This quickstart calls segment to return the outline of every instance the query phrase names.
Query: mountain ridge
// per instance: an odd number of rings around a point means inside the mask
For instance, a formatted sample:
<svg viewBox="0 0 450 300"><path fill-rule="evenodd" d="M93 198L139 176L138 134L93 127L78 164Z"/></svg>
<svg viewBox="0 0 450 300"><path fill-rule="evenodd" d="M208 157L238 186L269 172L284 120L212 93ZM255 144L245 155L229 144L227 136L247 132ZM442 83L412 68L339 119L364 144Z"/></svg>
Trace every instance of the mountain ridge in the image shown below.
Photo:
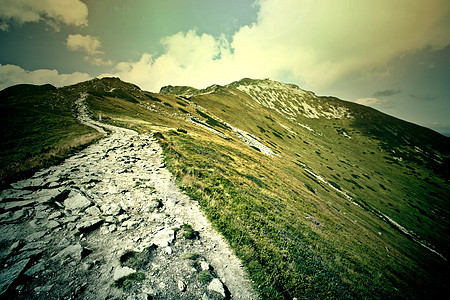
<svg viewBox="0 0 450 300"><path fill-rule="evenodd" d="M262 298L317 297L321 298L400 297L420 298L431 293L438 295L447 291L449 244L448 235L450 210L446 196L449 192L448 179L449 139L433 131L384 114L371 108L331 97L317 96L294 85L264 80L243 79L224 86L214 85L202 90L186 87L163 87L160 93L151 93L116 78L95 79L47 93L70 104L84 92L90 116L105 123L128 128L143 133L154 130L166 157L167 167L177 179L177 183L192 199L196 199L212 223L223 235L244 264Z"/></svg>

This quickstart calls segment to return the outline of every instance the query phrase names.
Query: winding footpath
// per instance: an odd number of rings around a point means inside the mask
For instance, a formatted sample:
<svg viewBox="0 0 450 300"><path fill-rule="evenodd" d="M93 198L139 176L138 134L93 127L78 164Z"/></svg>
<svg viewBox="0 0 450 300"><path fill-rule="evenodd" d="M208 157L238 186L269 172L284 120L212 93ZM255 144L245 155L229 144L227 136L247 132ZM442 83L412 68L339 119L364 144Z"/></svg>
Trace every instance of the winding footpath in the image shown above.
<svg viewBox="0 0 450 300"><path fill-rule="evenodd" d="M246 299L258 299L238 259L221 236L213 229L196 202L180 191L175 184L173 177L163 162L162 150L152 134L139 134L133 131L89 120L84 102L85 94L77 102L80 122L106 134L105 129L110 132L108 136L58 165L39 171L30 178L12 184L12 188L2 191L0 198L0 298L29 299Z"/></svg>

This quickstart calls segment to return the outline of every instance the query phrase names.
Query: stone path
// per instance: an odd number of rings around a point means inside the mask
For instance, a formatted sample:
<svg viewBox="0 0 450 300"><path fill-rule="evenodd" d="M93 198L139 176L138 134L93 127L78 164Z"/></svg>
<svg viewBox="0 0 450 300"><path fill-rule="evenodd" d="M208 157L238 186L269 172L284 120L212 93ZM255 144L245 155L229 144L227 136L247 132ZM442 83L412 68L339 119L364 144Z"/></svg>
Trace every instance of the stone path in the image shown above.
<svg viewBox="0 0 450 300"><path fill-rule="evenodd" d="M170 173L165 167L161 148L152 134L138 134L133 131L106 125L88 120L82 96L78 102L81 122L112 131L109 136L68 159L61 164L41 171L28 179L14 183L11 188L0 193L0 297L19 299L202 299L257 299L239 261L219 234L214 230L201 212L197 203L178 190Z"/></svg>

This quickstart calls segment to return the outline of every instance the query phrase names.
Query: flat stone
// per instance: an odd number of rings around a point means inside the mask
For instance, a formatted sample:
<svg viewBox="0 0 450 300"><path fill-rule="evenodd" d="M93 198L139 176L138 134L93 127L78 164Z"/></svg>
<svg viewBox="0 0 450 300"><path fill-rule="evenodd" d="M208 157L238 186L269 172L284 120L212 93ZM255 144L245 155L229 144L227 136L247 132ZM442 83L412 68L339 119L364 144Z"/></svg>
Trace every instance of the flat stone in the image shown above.
<svg viewBox="0 0 450 300"><path fill-rule="evenodd" d="M18 201L4 202L0 204L0 209L2 208L7 211L14 210L22 208L26 206L29 206L35 203L35 201L33 200L25 200L21 201Z"/></svg>
<svg viewBox="0 0 450 300"><path fill-rule="evenodd" d="M102 224L103 220L99 218L94 218L85 221L81 223L76 226L79 231L81 232L85 232L92 231L96 229Z"/></svg>
<svg viewBox="0 0 450 300"><path fill-rule="evenodd" d="M89 207L84 211L88 214L94 216L99 216L101 213L99 208L95 206L90 206L92 207Z"/></svg>
<svg viewBox="0 0 450 300"><path fill-rule="evenodd" d="M222 283L219 279L215 278L209 283L207 290L208 288L208 290L216 292L220 294L225 300L226 294L225 296L225 291L224 287Z"/></svg>
<svg viewBox="0 0 450 300"><path fill-rule="evenodd" d="M47 224L47 228L51 230L59 227L60 225L60 223L54 220L50 220Z"/></svg>
<svg viewBox="0 0 450 300"><path fill-rule="evenodd" d="M71 245L67 247L61 251L51 259L55 260L60 259L65 259L66 257L70 257L76 260L81 260L82 258L82 253L83 249L81 245L79 244L75 244L77 245Z"/></svg>
<svg viewBox="0 0 450 300"><path fill-rule="evenodd" d="M49 221L50 220L60 218L63 216L62 212L58 211L57 211L53 213L48 216Z"/></svg>
<svg viewBox="0 0 450 300"><path fill-rule="evenodd" d="M28 263L29 263L30 259L25 259L16 263L8 268L5 268L0 271L0 295L2 295L17 278L23 271Z"/></svg>
<svg viewBox="0 0 450 300"><path fill-rule="evenodd" d="M125 266L126 267L122 267L118 266L115 270L114 272L113 279L116 280L120 279L136 272L135 270Z"/></svg>
<svg viewBox="0 0 450 300"><path fill-rule="evenodd" d="M7 190L3 190L0 194L0 198L1 200L6 199L20 199L29 194L33 192L29 190L21 190L9 189L5 189Z"/></svg>
<svg viewBox="0 0 450 300"><path fill-rule="evenodd" d="M160 247L165 247L169 246L170 243L172 243L175 237L175 231L171 229L167 228L162 230L157 233L156 234L152 240L152 243Z"/></svg>
<svg viewBox="0 0 450 300"><path fill-rule="evenodd" d="M15 189L21 189L28 188L39 187L43 185L44 183L44 179L40 178L35 178L37 179L27 179L16 182L11 184L11 186Z"/></svg>
<svg viewBox="0 0 450 300"><path fill-rule="evenodd" d="M81 210L85 209L90 206L91 206L92 202L80 193L75 191L71 191L68 198L64 201L64 205L66 209L71 210Z"/></svg>
<svg viewBox="0 0 450 300"><path fill-rule="evenodd" d="M40 203L44 203L49 202L56 197L56 201L57 200L63 201L67 195L68 194L64 194L65 192L58 189L44 189L46 190L41 190L29 195L23 198L30 199L32 199L37 201Z"/></svg>

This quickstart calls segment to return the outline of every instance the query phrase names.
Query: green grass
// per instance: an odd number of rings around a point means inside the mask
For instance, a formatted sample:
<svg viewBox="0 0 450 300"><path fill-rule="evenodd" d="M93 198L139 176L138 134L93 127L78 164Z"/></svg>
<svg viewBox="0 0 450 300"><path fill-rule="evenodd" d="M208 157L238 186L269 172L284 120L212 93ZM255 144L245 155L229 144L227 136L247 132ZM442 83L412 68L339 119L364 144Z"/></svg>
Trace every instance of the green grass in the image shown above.
<svg viewBox="0 0 450 300"><path fill-rule="evenodd" d="M207 271L201 271L198 273L198 277L201 282L205 283L209 283L213 278L210 272L211 271L205 270Z"/></svg>
<svg viewBox="0 0 450 300"><path fill-rule="evenodd" d="M124 277L114 281L114 282L111 287L122 289L125 291L129 291L132 287L135 282L143 281L145 278L145 274L142 272L136 272Z"/></svg>

